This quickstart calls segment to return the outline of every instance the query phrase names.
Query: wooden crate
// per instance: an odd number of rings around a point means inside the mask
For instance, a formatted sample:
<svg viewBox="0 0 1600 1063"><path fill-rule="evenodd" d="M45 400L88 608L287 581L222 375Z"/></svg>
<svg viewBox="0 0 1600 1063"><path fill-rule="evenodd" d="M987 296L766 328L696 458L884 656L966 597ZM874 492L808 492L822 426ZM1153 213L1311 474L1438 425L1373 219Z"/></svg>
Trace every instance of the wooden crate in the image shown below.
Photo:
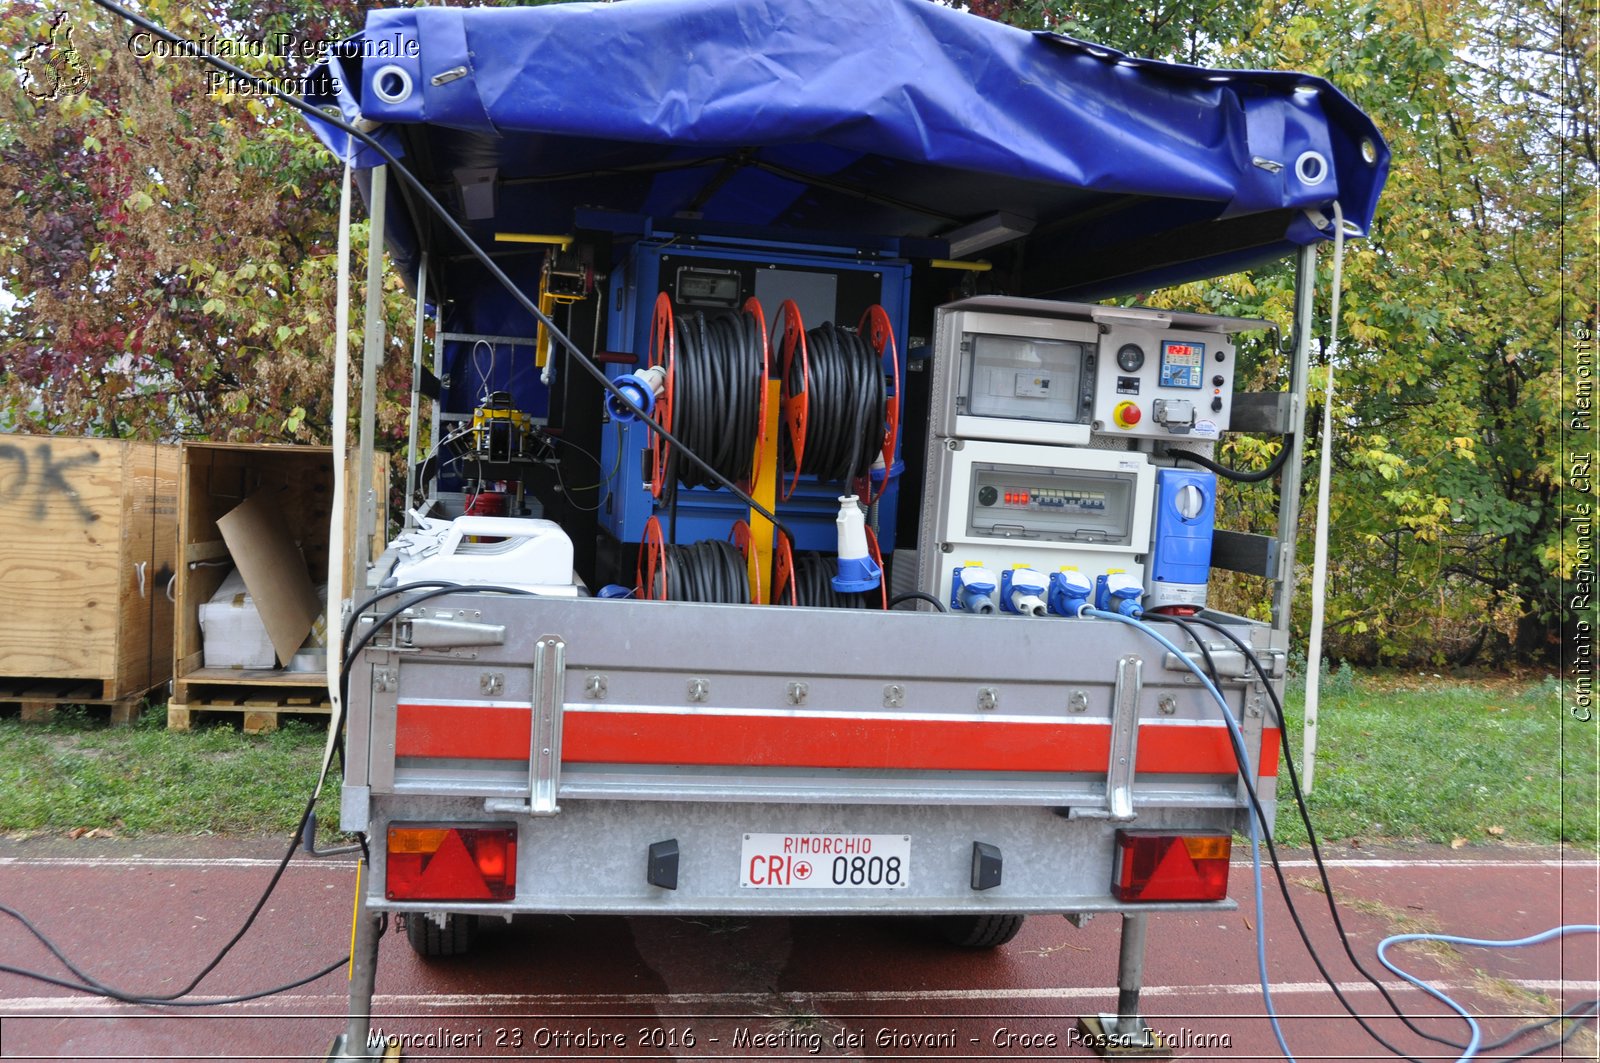
<svg viewBox="0 0 1600 1063"><path fill-rule="evenodd" d="M325 672L204 668L199 608L211 599L233 565L216 520L260 491L271 491L291 535L299 542L314 584L325 582L329 552L329 526L334 494L332 452L329 447L262 444L186 443L182 450L178 496L178 549L182 559L176 584L173 693L168 706L168 727L177 730L189 729L196 713L242 713L245 729L253 733L275 729L279 713L329 713ZM388 457L380 454L374 460L376 541L382 542L386 512ZM354 539L357 483L352 469L347 478L346 535ZM348 591L354 577L346 562L345 585Z"/></svg>
<svg viewBox="0 0 1600 1063"><path fill-rule="evenodd" d="M0 702L21 702L25 718L37 718L55 704L113 705L113 722L127 722L140 697L172 676L173 602L168 594L176 573L178 448L143 442L0 434L0 594Z"/></svg>

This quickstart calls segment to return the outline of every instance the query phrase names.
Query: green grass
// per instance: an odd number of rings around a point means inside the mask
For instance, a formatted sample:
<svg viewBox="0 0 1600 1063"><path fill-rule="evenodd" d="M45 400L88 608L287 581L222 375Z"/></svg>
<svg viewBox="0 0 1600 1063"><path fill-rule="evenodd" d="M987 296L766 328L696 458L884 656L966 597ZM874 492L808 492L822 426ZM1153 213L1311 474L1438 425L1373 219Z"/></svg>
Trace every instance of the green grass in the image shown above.
<svg viewBox="0 0 1600 1063"><path fill-rule="evenodd" d="M1346 668L1325 677L1319 713L1319 736L1311 807L1320 840L1399 839L1447 843L1570 843L1591 848L1596 845L1597 723L1580 723L1564 710L1559 685L1552 679L1536 682L1501 679L1464 681L1428 676L1357 676ZM1287 794L1285 773L1276 837L1287 844L1304 844L1306 834ZM1290 689L1287 707L1293 753L1300 754L1304 692Z"/></svg>
<svg viewBox="0 0 1600 1063"><path fill-rule="evenodd" d="M1594 849L1597 843L1597 734L1600 724L1578 722L1564 711L1557 683L1506 679L1463 681L1425 677L1363 676L1341 669L1325 677L1314 792L1311 801L1319 838L1329 841L1421 840L1431 842L1573 844ZM290 722L270 736L247 736L226 725L169 733L159 709L147 711L135 728L111 729L85 712L67 710L45 726L0 718L0 832L62 834L93 828L122 835L283 834L293 829L319 766L324 732L315 726ZM1305 834L1284 789L1276 836L1288 845L1305 844ZM1291 688L1288 700L1291 749L1298 755L1303 696ZM326 811L338 808L336 778L321 802ZM328 834L337 814L324 812L322 828Z"/></svg>
<svg viewBox="0 0 1600 1063"><path fill-rule="evenodd" d="M295 828L320 766L325 730L293 720L269 735L247 736L229 726L211 726L184 733L165 730L165 712L147 709L134 728L110 728L83 710L65 709L48 724L23 724L15 718L0 719L0 832L60 834L93 829L121 835L286 834ZM338 786L335 778L325 790L321 808L338 810ZM336 811L321 818L337 820Z"/></svg>

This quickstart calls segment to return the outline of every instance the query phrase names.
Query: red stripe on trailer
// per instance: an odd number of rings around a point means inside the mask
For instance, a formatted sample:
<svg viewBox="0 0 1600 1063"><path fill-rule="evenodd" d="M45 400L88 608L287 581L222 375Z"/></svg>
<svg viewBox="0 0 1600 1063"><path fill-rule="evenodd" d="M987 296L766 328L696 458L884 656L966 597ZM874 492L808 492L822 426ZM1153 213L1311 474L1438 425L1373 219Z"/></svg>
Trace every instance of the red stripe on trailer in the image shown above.
<svg viewBox="0 0 1600 1063"><path fill-rule="evenodd" d="M773 715L569 711L563 716L562 761L572 763L879 769L1062 772L1105 772L1110 754L1110 725L1040 721L905 718L882 715L843 717L817 714ZM402 703L397 712L396 757L525 760L530 740L530 710L507 707ZM1232 774L1236 762L1224 727L1163 724L1140 729L1137 770L1146 773ZM1263 757L1264 775L1277 774L1277 732L1268 731L1270 754Z"/></svg>
<svg viewBox="0 0 1600 1063"><path fill-rule="evenodd" d="M1279 773L1279 768L1281 737L1281 731L1277 728L1264 728L1261 742L1260 765L1259 776L1264 777L1276 777Z"/></svg>

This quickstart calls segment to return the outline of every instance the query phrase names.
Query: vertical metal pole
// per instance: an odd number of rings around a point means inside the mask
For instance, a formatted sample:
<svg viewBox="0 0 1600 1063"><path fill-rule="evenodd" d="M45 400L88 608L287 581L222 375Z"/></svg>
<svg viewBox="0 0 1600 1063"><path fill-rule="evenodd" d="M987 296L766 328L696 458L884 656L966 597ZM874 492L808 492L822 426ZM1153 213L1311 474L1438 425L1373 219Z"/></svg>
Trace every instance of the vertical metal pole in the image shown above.
<svg viewBox="0 0 1600 1063"><path fill-rule="evenodd" d="M428 262L428 254L424 250L420 257L416 287L416 313L415 311L411 396L409 420L404 526L409 529L415 524L411 513L417 485L417 476L420 392L426 313L425 309Z"/></svg>
<svg viewBox="0 0 1600 1063"><path fill-rule="evenodd" d="M443 305L435 307L435 333L433 345L433 369L435 377L441 381L441 395L445 376L445 344L441 337L443 330ZM442 398L436 398L431 405L431 422L430 449L436 454L441 455L438 461L443 462L442 452L440 448L442 411ZM435 484L438 480L437 462L435 468Z"/></svg>
<svg viewBox="0 0 1600 1063"><path fill-rule="evenodd" d="M375 1052L369 1049L368 1040L371 1029L371 1012L380 937L380 923L378 915L368 912L364 894L359 903L353 952L347 1026L330 1057L337 1061L362 1061L381 1058L381 1051Z"/></svg>
<svg viewBox="0 0 1600 1063"><path fill-rule="evenodd" d="M366 276L366 294L359 443L359 482L356 547L352 571L355 587L365 587L366 567L370 561L376 509L372 466L375 447L375 430L377 371L382 359L385 342L383 318L383 265L387 174L385 166L380 165L371 170L371 194L369 240Z"/></svg>
<svg viewBox="0 0 1600 1063"><path fill-rule="evenodd" d="M1146 939L1148 915L1141 913L1125 913L1122 918L1118 981L1118 997L1115 1034L1145 1040L1147 1028L1139 1012L1139 1001L1142 984L1142 973Z"/></svg>
<svg viewBox="0 0 1600 1063"><path fill-rule="evenodd" d="M1271 616L1274 629L1289 632L1294 582L1295 547L1299 516L1305 433L1306 395L1315 300L1317 246L1313 244L1302 248L1297 262L1295 314L1290 382L1292 438L1289 443L1290 453L1282 470L1278 528L1279 556L1279 576L1274 587Z"/></svg>

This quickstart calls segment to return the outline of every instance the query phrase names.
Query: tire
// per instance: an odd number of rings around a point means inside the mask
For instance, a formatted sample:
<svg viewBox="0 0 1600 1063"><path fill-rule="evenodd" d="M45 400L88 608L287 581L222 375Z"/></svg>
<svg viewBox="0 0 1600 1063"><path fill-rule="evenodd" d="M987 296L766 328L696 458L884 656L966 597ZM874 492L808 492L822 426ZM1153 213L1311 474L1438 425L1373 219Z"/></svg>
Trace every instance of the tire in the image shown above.
<svg viewBox="0 0 1600 1063"><path fill-rule="evenodd" d="M994 948L1008 943L1018 934L1024 922L1024 916L1013 914L1003 915L956 915L935 917L935 926L943 938L949 943L962 948L979 949Z"/></svg>
<svg viewBox="0 0 1600 1063"><path fill-rule="evenodd" d="M406 917L406 931L409 944L418 955L426 959L445 958L463 955L469 951L477 929L477 915L447 914L442 927L423 912L411 912Z"/></svg>

